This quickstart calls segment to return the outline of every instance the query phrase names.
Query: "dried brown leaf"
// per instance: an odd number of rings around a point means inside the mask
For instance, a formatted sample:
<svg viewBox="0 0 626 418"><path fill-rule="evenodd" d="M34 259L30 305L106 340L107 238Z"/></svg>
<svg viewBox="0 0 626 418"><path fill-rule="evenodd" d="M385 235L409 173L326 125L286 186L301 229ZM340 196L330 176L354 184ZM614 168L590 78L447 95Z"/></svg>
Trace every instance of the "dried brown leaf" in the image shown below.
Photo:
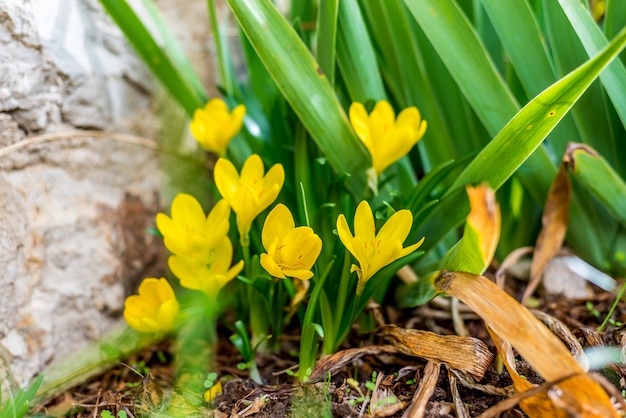
<svg viewBox="0 0 626 418"><path fill-rule="evenodd" d="M560 168L550 188L545 205L542 217L542 228L535 245L531 267L531 271L530 280L522 298L522 304L533 293L539 283L544 269L548 262L555 256L562 246L566 233L569 215L569 205L571 197L571 188L568 171L564 162Z"/></svg>
<svg viewBox="0 0 626 418"><path fill-rule="evenodd" d="M478 380L482 379L493 358L492 354L484 342L476 338L451 335L444 336L427 331L401 328L393 325L386 325L379 328L378 334L397 348L402 353L410 356L419 357L446 364L451 367L468 373Z"/></svg>
<svg viewBox="0 0 626 418"><path fill-rule="evenodd" d="M485 277L459 272L442 274L436 282L438 289L458 298L474 310L499 337L512 345L529 364L547 381L557 381L567 379L548 390L548 396L553 404L557 404L570 412L574 411L582 417L618 417L617 411L613 407L606 392L592 379L588 376L559 339L552 333L527 309Z"/></svg>
<svg viewBox="0 0 626 418"><path fill-rule="evenodd" d="M414 395L411 404L401 417L403 418L420 418L424 416L428 402L434 391L439 377L440 369L440 363L429 361L424 370L424 375L420 382L419 386Z"/></svg>
<svg viewBox="0 0 626 418"><path fill-rule="evenodd" d="M319 359L309 377L309 382L316 382L322 380L329 373L333 376L347 365L355 360L367 355L394 354L398 354L398 349L390 345L376 345L366 347L343 350L333 354L325 356Z"/></svg>

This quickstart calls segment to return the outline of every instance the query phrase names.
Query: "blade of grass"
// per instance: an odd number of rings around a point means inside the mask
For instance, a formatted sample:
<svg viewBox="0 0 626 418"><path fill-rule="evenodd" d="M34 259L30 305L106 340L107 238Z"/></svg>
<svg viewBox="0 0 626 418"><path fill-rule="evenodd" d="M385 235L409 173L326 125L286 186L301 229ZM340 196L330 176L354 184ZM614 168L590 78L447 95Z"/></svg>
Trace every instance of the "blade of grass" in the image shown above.
<svg viewBox="0 0 626 418"><path fill-rule="evenodd" d="M339 4L338 12L337 57L338 66L343 76L352 101L364 103L368 100L378 101L386 98L383 82L379 71L375 53L360 9L356 0L341 0Z"/></svg>
<svg viewBox="0 0 626 418"><path fill-rule="evenodd" d="M485 126L490 135L495 135L515 114L520 107L495 67L485 48L467 19L453 0L405 0L405 3L418 23L445 64L461 90ZM548 191L550 180L555 171L554 167L544 148L541 147L527 159L525 168L518 173L530 193L537 202L543 202Z"/></svg>
<svg viewBox="0 0 626 418"><path fill-rule="evenodd" d="M203 102L207 101L207 93L200 79L185 55L184 50L172 32L160 13L152 0L143 0L142 3L158 30L160 36L164 43L164 47L168 55L176 66L181 72L182 77L188 82L194 90L196 94Z"/></svg>
<svg viewBox="0 0 626 418"><path fill-rule="evenodd" d="M231 56L228 46L224 28L220 25L217 13L217 9L216 0L207 0L207 7L209 14L209 19L216 49L219 79L227 96L232 96L235 90L234 83L234 73Z"/></svg>
<svg viewBox="0 0 626 418"><path fill-rule="evenodd" d="M532 9L526 0L511 2L504 2L496 0L481 0L484 7L491 20L507 54L529 98L534 97L557 80L545 43ZM580 138L571 116L567 116L547 139L548 142L555 142L554 153L557 157L564 153L567 142L572 141L577 142L576 138Z"/></svg>
<svg viewBox="0 0 626 418"><path fill-rule="evenodd" d="M383 74L398 107L417 106L424 119L428 122L427 140L418 142L421 161L425 171L429 171L435 166L459 155L456 144L449 131L447 122L438 99L438 95L433 90L426 71L425 66L417 47L407 14L400 0L387 0L383 2L362 1L359 3L369 23L369 27L377 46Z"/></svg>
<svg viewBox="0 0 626 418"><path fill-rule="evenodd" d="M566 161L571 172L593 195L597 197L604 207L608 209L611 213L622 225L626 227L626 195L626 183L615 171L602 156L590 147L580 144L571 144L567 152Z"/></svg>
<svg viewBox="0 0 626 418"><path fill-rule="evenodd" d="M550 1L542 0L542 9L545 15L544 22L546 29L547 41L550 46L554 64L558 75L563 76L588 60L588 56L562 9L556 1ZM606 146L611 143L611 134L608 122L608 112L600 82L597 80L591 85L572 110L572 116L584 142L592 146L602 153L613 154L612 149Z"/></svg>
<svg viewBox="0 0 626 418"><path fill-rule="evenodd" d="M437 205L433 206L415 222L411 235L425 235L426 239L422 247L426 251L432 248L452 229L461 223L470 210L462 188L467 184L489 183L496 191L508 179L541 142L598 74L626 45L626 28L603 52L547 89L523 108L479 154L464 170ZM571 219L580 224L590 221L581 214L579 205L573 205Z"/></svg>
<svg viewBox="0 0 626 418"><path fill-rule="evenodd" d="M497 188L525 161L571 108L577 100L598 75L621 51L626 45L626 29L624 29L602 52L545 90L528 103L494 138L467 167L453 185L452 189L484 181L488 181L492 187ZM496 161L500 162L498 164L490 163Z"/></svg>
<svg viewBox="0 0 626 418"><path fill-rule="evenodd" d="M604 22L604 34L607 39L611 39L624 27L626 27L626 3L622 0L606 0L606 8ZM626 54L623 52L620 56L622 63L626 64Z"/></svg>
<svg viewBox="0 0 626 418"><path fill-rule="evenodd" d="M321 69L326 76L330 84L333 85L335 76L335 58L336 44L337 28L338 6L339 0L320 0L318 15L317 33L316 56L317 61Z"/></svg>
<svg viewBox="0 0 626 418"><path fill-rule="evenodd" d="M587 10L581 4L579 0L559 0L559 3L567 16L587 52L590 57L596 54L609 43ZM600 76L601 81L615 108L624 126L626 127L626 69L620 60L614 60Z"/></svg>
<svg viewBox="0 0 626 418"><path fill-rule="evenodd" d="M259 0L228 0L236 18L282 93L326 157L331 165L337 172L351 174L347 181L351 190L359 195L365 190L366 184L364 172L372 164L369 156L356 137L351 128L347 118L325 76L321 74L318 65L294 31L270 2Z"/></svg>
<svg viewBox="0 0 626 418"><path fill-rule="evenodd" d="M99 0L105 9L121 29L136 51L167 90L180 104L184 108L188 115L192 116L195 110L203 106L204 101L187 81L165 53L133 10L125 0Z"/></svg>

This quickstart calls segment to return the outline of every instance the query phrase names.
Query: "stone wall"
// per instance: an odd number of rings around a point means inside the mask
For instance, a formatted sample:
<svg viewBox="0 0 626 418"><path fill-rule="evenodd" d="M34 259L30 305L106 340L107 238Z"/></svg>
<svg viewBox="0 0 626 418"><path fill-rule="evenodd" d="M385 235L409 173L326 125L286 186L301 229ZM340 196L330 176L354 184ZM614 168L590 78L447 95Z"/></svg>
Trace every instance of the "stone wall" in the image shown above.
<svg viewBox="0 0 626 418"><path fill-rule="evenodd" d="M158 154L150 148L99 138L76 139L62 133L57 140L28 146L0 157L0 347L4 378L12 374L17 382L24 382L48 364L78 349L88 341L99 337L120 318L124 299L142 277L163 274L161 241L146 233L161 203L159 192L165 179L160 169ZM80 129L127 132L152 139L159 128L159 122L151 110L155 82L96 0L6 0L0 3L0 149L38 135ZM195 16L199 26L194 33L199 34L189 47L202 50L207 41L206 17ZM184 6L173 0L172 5Z"/></svg>

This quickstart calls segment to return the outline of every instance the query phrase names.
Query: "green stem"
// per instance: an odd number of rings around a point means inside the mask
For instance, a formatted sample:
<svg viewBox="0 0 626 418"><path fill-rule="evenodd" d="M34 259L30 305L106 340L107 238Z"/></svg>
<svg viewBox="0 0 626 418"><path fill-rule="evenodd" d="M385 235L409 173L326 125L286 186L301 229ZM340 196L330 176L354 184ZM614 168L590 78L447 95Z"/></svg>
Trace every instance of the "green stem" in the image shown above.
<svg viewBox="0 0 626 418"><path fill-rule="evenodd" d="M605 327L616 308L624 293L626 289L626 282L624 282L614 302L602 323L599 327L597 331L598 333L601 332L604 327Z"/></svg>
<svg viewBox="0 0 626 418"><path fill-rule="evenodd" d="M178 331L175 343L175 366L176 374L174 388L169 406L164 416L180 417L195 416L201 413L204 403L204 382L213 365L215 353L215 344L217 336L215 302L206 299L205 294L190 296L187 314Z"/></svg>

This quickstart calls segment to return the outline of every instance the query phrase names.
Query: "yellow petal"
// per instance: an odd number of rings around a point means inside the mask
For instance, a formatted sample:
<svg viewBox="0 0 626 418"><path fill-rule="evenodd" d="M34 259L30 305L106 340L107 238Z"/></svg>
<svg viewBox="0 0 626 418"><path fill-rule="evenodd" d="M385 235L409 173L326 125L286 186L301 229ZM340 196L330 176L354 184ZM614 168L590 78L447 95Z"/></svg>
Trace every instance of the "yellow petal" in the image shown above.
<svg viewBox="0 0 626 418"><path fill-rule="evenodd" d="M262 232L262 242L265 249L269 252L270 244L276 239L282 241L289 231L293 230L295 227L295 223L292 215L289 209L284 204L277 204L266 217Z"/></svg>
<svg viewBox="0 0 626 418"><path fill-rule="evenodd" d="M271 258L268 254L264 253L260 255L260 262L262 266L272 277L281 278L286 278L286 277L282 270L275 261L275 260Z"/></svg>
<svg viewBox="0 0 626 418"><path fill-rule="evenodd" d="M356 210L354 223L355 237L358 236L364 241L373 241L375 238L375 227L373 214L368 202L364 200L358 205Z"/></svg>
<svg viewBox="0 0 626 418"><path fill-rule="evenodd" d="M262 179L264 175L264 168L263 163L259 155L253 153L244 163L240 174L240 178L241 184L251 187L258 181Z"/></svg>
<svg viewBox="0 0 626 418"><path fill-rule="evenodd" d="M340 214L337 219L337 225L336 225L339 238L342 243L350 253L354 254L354 246L353 244L354 238L350 230L345 217L343 214Z"/></svg>
<svg viewBox="0 0 626 418"><path fill-rule="evenodd" d="M401 126L405 125L410 127L417 131L421 121L421 117L419 111L416 107L412 106L404 109L399 113L396 120L396 124Z"/></svg>
<svg viewBox="0 0 626 418"><path fill-rule="evenodd" d="M364 106L361 103L355 102L350 106L349 113L349 118L352 126L355 132L361 141L367 146L370 141L370 137L368 115Z"/></svg>
<svg viewBox="0 0 626 418"><path fill-rule="evenodd" d="M282 187L284 183L285 176L284 169L282 164L274 164L267 173L264 179L264 188L266 188L277 185L279 191Z"/></svg>
<svg viewBox="0 0 626 418"><path fill-rule="evenodd" d="M244 117L246 113L246 105L238 105L232 112L230 121L230 125L229 129L228 134L229 139L234 137L241 130L243 122Z"/></svg>
<svg viewBox="0 0 626 418"><path fill-rule="evenodd" d="M175 323L176 318L179 312L179 304L174 298L163 303L160 307L157 316L157 321L162 331L167 331L173 328Z"/></svg>
<svg viewBox="0 0 626 418"><path fill-rule="evenodd" d="M288 233L282 243L283 247L281 252L283 264L295 269L299 269L310 270L317 259L321 251L322 245L321 239L313 231L310 227L298 227Z"/></svg>
<svg viewBox="0 0 626 418"><path fill-rule="evenodd" d="M404 248L402 250L399 257L403 257L411 253L421 246L423 243L426 237L422 237L421 240L414 244Z"/></svg>
<svg viewBox="0 0 626 418"><path fill-rule="evenodd" d="M232 163L228 160L224 158L220 158L216 163L214 169L214 179L219 192L232 208L236 211L237 203L234 199L235 194L240 186L240 180L238 172Z"/></svg>
<svg viewBox="0 0 626 418"><path fill-rule="evenodd" d="M412 225L413 219L412 213L408 210L404 209L396 212L389 218L381 228L379 232L376 236L376 240L379 240L383 242L396 241L403 243L410 231Z"/></svg>
<svg viewBox="0 0 626 418"><path fill-rule="evenodd" d="M203 209L199 202L191 195L183 193L179 193L173 200L171 210L171 216L174 221L179 224L186 227L189 226L199 231L204 223L206 219Z"/></svg>
<svg viewBox="0 0 626 418"><path fill-rule="evenodd" d="M284 270L284 274L289 277L295 278L301 280L308 280L313 277L313 273L309 270Z"/></svg>

